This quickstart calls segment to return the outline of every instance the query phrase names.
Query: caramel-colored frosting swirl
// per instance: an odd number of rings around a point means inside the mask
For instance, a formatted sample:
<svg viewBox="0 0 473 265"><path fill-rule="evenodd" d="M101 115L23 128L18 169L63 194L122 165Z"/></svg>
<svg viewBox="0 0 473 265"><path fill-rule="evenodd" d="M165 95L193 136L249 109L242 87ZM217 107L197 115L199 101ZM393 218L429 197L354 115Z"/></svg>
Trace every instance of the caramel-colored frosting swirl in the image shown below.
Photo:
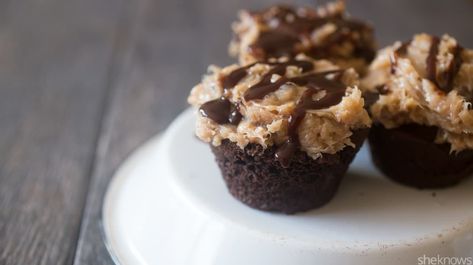
<svg viewBox="0 0 473 265"><path fill-rule="evenodd" d="M201 83L194 87L188 99L189 103L198 108L199 112L197 120L196 133L199 138L214 145L219 145L223 139L228 139L243 148L250 143L260 144L264 147L289 145L307 152L312 158L318 158L324 153L334 154L347 146L354 146L350 139L353 130L369 127L371 121L364 108L364 101L358 88L358 76L353 69L344 70L325 60L314 60L305 56L298 56L293 59L283 58L266 62L259 62L242 66L234 65L223 68L211 67L211 73L205 77ZM287 159L281 159L283 164L288 164Z"/></svg>
<svg viewBox="0 0 473 265"><path fill-rule="evenodd" d="M459 151L467 149L473 149L473 112L472 108L473 90L473 51L462 47L455 39L447 35L440 37L433 36L426 34L419 34L414 36L412 40L402 43L398 42L380 51L371 65L367 76L363 81L363 88L372 93L383 87L383 91L370 107L373 120L382 124L388 128L392 128L411 123L437 127L438 131L435 142L440 143L451 143L451 151Z"/></svg>
<svg viewBox="0 0 473 265"><path fill-rule="evenodd" d="M375 56L375 44L372 28L365 23L350 17L345 13L345 4L341 1L328 4L317 9L308 7L298 8L282 5L274 6L262 11L240 11L240 20L233 25L235 36L230 46L230 53L239 59L241 63L246 64L271 58L290 57L303 53L313 58L319 59L323 58L330 60L344 68L353 67L360 72L364 72L367 65Z"/></svg>

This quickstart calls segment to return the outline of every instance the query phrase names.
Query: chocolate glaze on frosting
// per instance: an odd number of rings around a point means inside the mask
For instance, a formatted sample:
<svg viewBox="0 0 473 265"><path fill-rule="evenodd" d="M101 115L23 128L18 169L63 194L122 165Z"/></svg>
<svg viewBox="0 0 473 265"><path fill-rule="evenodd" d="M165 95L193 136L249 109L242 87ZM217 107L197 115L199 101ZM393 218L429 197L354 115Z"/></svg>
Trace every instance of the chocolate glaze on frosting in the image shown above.
<svg viewBox="0 0 473 265"><path fill-rule="evenodd" d="M365 91L363 94L363 95L365 102L365 107L368 108L373 104L379 99L380 95L387 95L390 91L388 86L384 85L379 85L375 87L375 92L371 91Z"/></svg>
<svg viewBox="0 0 473 265"><path fill-rule="evenodd" d="M313 65L311 62L302 60L291 60L287 62L271 63L265 63L274 67L263 75L260 82L252 86L245 92L244 99L247 101L261 99L268 94L277 90L283 85L290 82L307 88L302 97L297 103L295 111L289 118L288 135L287 141L277 149L275 156L281 163L285 167L289 166L292 156L299 146L298 127L305 116L306 110L314 110L328 108L339 103L345 94L346 86L340 80L344 70L336 70L310 74L289 78L285 77L286 70L288 66L296 66L302 69L303 73L313 69ZM203 104L199 110L202 116L207 117L219 124L227 124L238 125L242 118L237 106L224 97L221 98L209 101ZM247 70L256 63L250 65L238 68L234 70L220 80L224 88L227 90L238 84L247 74ZM313 95L324 90L326 94L321 98L317 100L312 99ZM271 79L274 74L282 76L276 81L271 83ZM332 80L327 77L332 75Z"/></svg>
<svg viewBox="0 0 473 265"><path fill-rule="evenodd" d="M303 72L305 72L313 69L313 64L308 61L303 61L289 60L291 61L280 63L265 63L274 66L274 68L264 75L261 81L249 89L245 95L245 100L259 99L272 92L278 89L280 86L289 81L288 79L282 78L275 83L271 83L271 78L273 74L284 75L288 66L296 66L301 68ZM238 105L232 103L224 97L204 103L199 110L202 116L210 118L219 124L227 124L238 125L242 118L242 115L240 114ZM236 69L220 80L224 89L230 89L239 83L249 73L246 71L257 63L254 63L249 65L242 67Z"/></svg>
<svg viewBox="0 0 473 265"><path fill-rule="evenodd" d="M411 40L407 42L404 42L399 48L395 49L391 57L390 56L391 66L391 74L395 74L396 70L396 67L398 62L398 58L401 57L405 56L407 53L407 49L411 42Z"/></svg>
<svg viewBox="0 0 473 265"><path fill-rule="evenodd" d="M233 104L229 100L222 96L221 98L209 101L205 103L200 107L199 111L203 117L207 117L219 124L227 124L238 125L242 118L238 105Z"/></svg>
<svg viewBox="0 0 473 265"><path fill-rule="evenodd" d="M302 36L308 37L314 31L330 23L336 25L336 30L328 36L327 40L321 46L314 46L306 53L316 58L325 58L329 55L326 50L333 45L348 41L355 46L354 55L370 61L374 58L374 52L372 48L367 46L361 39L353 37L352 31L372 30L369 26L359 21L345 17L338 13L323 17L318 15L312 11L303 8L305 15L288 6L275 6L276 12L268 15L264 12L258 13L253 11L254 16L261 16L262 21L271 26L269 30L261 32L256 41L250 46L250 50L254 53L264 54L265 58L288 56L294 56L297 52L295 45L299 42Z"/></svg>
<svg viewBox="0 0 473 265"><path fill-rule="evenodd" d="M265 61L269 59L285 57L292 58L299 54L304 54L314 59L326 59L343 68L354 68L362 75L366 70L367 65L375 57L376 47L373 28L362 21L351 18L346 12L344 1L334 1L315 7L294 7L286 5L276 5L260 11L241 11L239 15L239 21L233 24L234 37L229 47L230 55L238 57L240 64L247 64L259 61Z"/></svg>
<svg viewBox="0 0 473 265"><path fill-rule="evenodd" d="M399 42L380 51L371 65L367 76L363 81L363 85L365 96L375 92L379 95L369 107L373 121L380 123L387 129L393 129L408 124L415 124L439 128L434 143L439 144L447 143L451 145L451 153L473 149L473 114L472 110L473 86L471 77L473 73L473 51L462 47L453 37L446 35L439 37L426 34L417 34L408 42L401 45ZM389 91L386 95L376 89L380 86L386 86Z"/></svg>
<svg viewBox="0 0 473 265"><path fill-rule="evenodd" d="M427 71L428 79L432 81L439 89L446 93L451 92L454 78L458 72L462 63L460 54L462 49L459 45L456 45L453 53L454 57L447 70L439 76L437 73L437 57L439 50L440 38L435 36L432 37L432 42L427 59Z"/></svg>
<svg viewBox="0 0 473 265"><path fill-rule="evenodd" d="M347 148L355 148L356 144L352 137L354 132L370 127L371 121L365 109L361 91L358 87L358 75L354 69L343 69L327 60L316 60L301 54L294 58L283 58L243 65L233 65L222 68L209 66L209 74L204 76L201 82L192 89L188 99L189 103L198 108L195 132L200 139L214 146L219 146L227 139L242 149L253 144L259 145L264 149L272 149L275 161L282 166L293 166L296 160L293 154L303 152L316 161L328 155L334 155Z"/></svg>
<svg viewBox="0 0 473 265"><path fill-rule="evenodd" d="M431 36L432 39L427 58L426 59L426 78L435 84L437 88L445 93L450 92L453 88L453 82L456 75L460 69L462 62L461 55L462 47L457 44L455 48L453 54L454 57L452 61L449 65L447 70L439 74L437 72L437 56L439 52L440 38L436 36ZM393 52L391 59L391 73L394 75L397 64L397 58L406 56L408 47L411 45L412 40L404 43Z"/></svg>
<svg viewBox="0 0 473 265"><path fill-rule="evenodd" d="M438 88L438 85L436 81L437 71L437 66L436 68L437 62L437 56L439 48L440 40L437 36L432 36L431 46L430 47L428 55L426 59L426 65L427 79L428 79L434 83Z"/></svg>
<svg viewBox="0 0 473 265"><path fill-rule="evenodd" d="M242 67L241 67L231 72L231 73L224 77L220 80L224 89L230 89L239 83L243 78L247 76L248 72L246 71L257 63L253 63L246 66Z"/></svg>
<svg viewBox="0 0 473 265"><path fill-rule="evenodd" d="M247 101L251 100L260 99L266 95L277 90L281 86L291 80L283 77L273 83L271 81L273 74L284 76L286 72L287 66L293 65L301 68L303 73L309 71L313 69L313 64L307 61L288 61L290 62L283 63L269 64L275 66L268 73L263 76L261 81L248 89L245 93L244 97Z"/></svg>
<svg viewBox="0 0 473 265"><path fill-rule="evenodd" d="M269 82L273 74L284 75L288 66L296 66L301 68L303 73L309 71L313 69L313 65L311 62L302 60L289 60L291 61L281 63L263 62L269 65L276 66L264 76L262 81L254 86L255 87L263 86L265 84ZM236 69L231 72L226 76L222 77L220 81L225 89L230 89L239 83L242 79L248 75L247 70L256 64L257 62ZM250 98L246 100L251 100Z"/></svg>
<svg viewBox="0 0 473 265"><path fill-rule="evenodd" d="M275 156L280 162L283 167L288 167L293 156L299 145L298 127L305 116L307 110L312 110L323 109L338 104L342 99L345 94L346 86L338 80L343 72L343 70L335 70L337 71L332 71L313 74L290 79L290 81L300 85L304 85L308 87L304 94L297 104L295 111L289 118L288 137L287 141L277 149ZM325 96L318 100L312 100L313 95L323 90L326 92ZM336 74L335 80L326 79L329 74Z"/></svg>

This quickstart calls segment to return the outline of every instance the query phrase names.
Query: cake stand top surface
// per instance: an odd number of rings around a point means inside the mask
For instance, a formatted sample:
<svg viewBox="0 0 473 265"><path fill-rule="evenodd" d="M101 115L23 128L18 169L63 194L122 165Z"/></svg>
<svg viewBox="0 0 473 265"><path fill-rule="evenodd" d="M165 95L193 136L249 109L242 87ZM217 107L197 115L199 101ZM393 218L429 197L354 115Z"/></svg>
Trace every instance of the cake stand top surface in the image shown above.
<svg viewBox="0 0 473 265"><path fill-rule="evenodd" d="M288 215L264 212L252 209L240 203L229 194L221 177L216 164L208 146L200 141L193 135L194 125L193 112L188 110L175 121L164 138L163 147L169 158L168 162L178 191L193 204L222 220L277 240L289 240L293 243L311 246L350 249L361 249L365 250L409 245L451 236L466 230L472 230L473 222L473 178L456 187L442 190L419 190L403 186L386 179L372 164L366 144L358 154L334 199L322 208L294 215Z"/></svg>
<svg viewBox="0 0 473 265"><path fill-rule="evenodd" d="M455 187L441 190L419 190L402 186L386 179L372 166L366 145L358 154L334 199L324 207L303 213L288 215L260 211L250 208L233 198L226 188L209 147L194 136L194 111L188 110L179 116L162 136L151 140L132 155L117 172L106 195L103 211L103 224L107 242L111 251L122 264L175 264L176 257L189 255L194 264L225 264L214 261L219 254L223 259L238 250L236 244L243 253L234 262L244 261L246 253L259 247L267 249L267 255L251 252L252 257L263 257L262 262L280 258L282 265L284 258L298 257L310 265L315 260L328 264L344 255L375 255L383 261L383 255L390 255L392 262L383 264L404 264L397 261L408 255L410 261L420 253L436 253L440 250L447 254L456 253L459 247L472 254L473 214L473 179L468 180ZM363 258L358 263L350 256L350 264L372 264ZM199 259L194 256L204 255L215 262ZM216 243L220 244L219 253L215 253ZM228 249L228 254L221 245L224 241Z"/></svg>

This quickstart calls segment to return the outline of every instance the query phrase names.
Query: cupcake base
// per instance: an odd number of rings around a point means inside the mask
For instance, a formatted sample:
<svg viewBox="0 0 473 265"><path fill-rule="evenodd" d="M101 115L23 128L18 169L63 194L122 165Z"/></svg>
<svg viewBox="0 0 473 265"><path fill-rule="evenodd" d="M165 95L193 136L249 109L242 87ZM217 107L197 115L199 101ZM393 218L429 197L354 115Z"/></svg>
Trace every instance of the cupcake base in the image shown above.
<svg viewBox="0 0 473 265"><path fill-rule="evenodd" d="M274 157L276 147L264 148L257 144L250 144L243 149L239 148L236 144L226 140L219 146L210 145L230 193L237 199L253 208L268 211L275 211L290 214L323 206L332 199L338 188L342 178L367 135L368 130L360 130L353 133L352 140L355 144L356 148L347 147L335 154L324 154L321 158L314 160L302 151L297 151L293 158L289 167L285 169Z"/></svg>
<svg viewBox="0 0 473 265"><path fill-rule="evenodd" d="M406 185L419 188L443 188L455 185L468 176L473 172L473 150L469 150L458 153L450 153L450 144L434 144L437 128L411 124L392 129L387 129L383 126L379 124L373 124L369 137L370 147L374 164L387 176L393 180Z"/></svg>

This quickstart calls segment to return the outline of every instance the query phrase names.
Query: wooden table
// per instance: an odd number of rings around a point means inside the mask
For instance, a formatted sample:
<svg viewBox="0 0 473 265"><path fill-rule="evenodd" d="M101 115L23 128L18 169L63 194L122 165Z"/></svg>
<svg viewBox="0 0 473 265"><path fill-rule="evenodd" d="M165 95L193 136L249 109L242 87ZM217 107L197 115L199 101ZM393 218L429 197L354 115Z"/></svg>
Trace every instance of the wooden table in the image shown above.
<svg viewBox="0 0 473 265"><path fill-rule="evenodd" d="M191 87L198 82L209 64L225 65L233 61L226 56L227 44L231 37L229 26L238 9L245 7L259 8L276 1L264 0L215 1L167 0L2 0L0 4L0 264L54 264L101 265L112 264L103 243L100 222L102 199L108 183L117 168L130 152L153 135L164 129L173 118L186 107L186 97ZM459 39L466 47L473 47L473 4L472 0L438 1L427 0L405 1L348 0L353 16L364 17L377 25L377 34L382 45L401 39L406 41L413 33L425 31L438 34L448 32Z"/></svg>

